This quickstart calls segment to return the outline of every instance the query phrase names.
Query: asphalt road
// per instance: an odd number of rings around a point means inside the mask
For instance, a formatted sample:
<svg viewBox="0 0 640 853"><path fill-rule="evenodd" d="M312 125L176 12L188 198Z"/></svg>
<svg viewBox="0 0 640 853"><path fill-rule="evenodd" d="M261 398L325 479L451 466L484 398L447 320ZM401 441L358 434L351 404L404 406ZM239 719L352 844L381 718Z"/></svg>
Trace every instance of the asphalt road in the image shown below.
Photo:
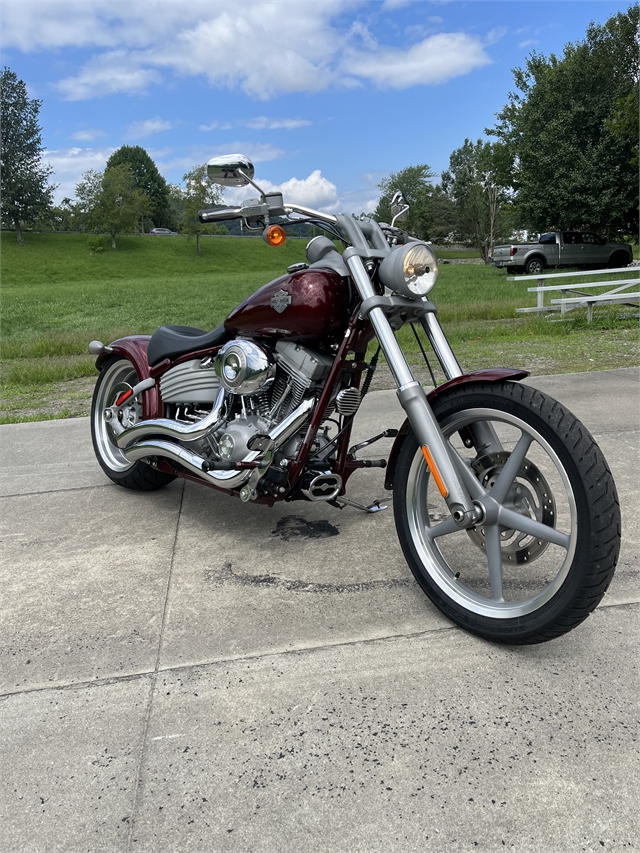
<svg viewBox="0 0 640 853"><path fill-rule="evenodd" d="M494 851L565 853L638 849L638 678L637 674L639 521L638 478L640 370L632 369L536 378L530 382L565 403L593 431L614 473L623 511L623 546L616 576L599 609L578 629L554 642L535 647L503 648L468 635L438 613L416 586L398 547L391 510L373 515L300 502L272 508L253 506L181 480L154 494L132 494L108 482L93 457L87 419L0 426L2 517L0 688L0 853L55 851L194 851L273 852ZM369 394L359 418L358 439L399 423L403 416L392 391ZM385 495L380 469L354 474L348 496L363 503ZM371 457L385 455L383 443L367 448Z"/></svg>

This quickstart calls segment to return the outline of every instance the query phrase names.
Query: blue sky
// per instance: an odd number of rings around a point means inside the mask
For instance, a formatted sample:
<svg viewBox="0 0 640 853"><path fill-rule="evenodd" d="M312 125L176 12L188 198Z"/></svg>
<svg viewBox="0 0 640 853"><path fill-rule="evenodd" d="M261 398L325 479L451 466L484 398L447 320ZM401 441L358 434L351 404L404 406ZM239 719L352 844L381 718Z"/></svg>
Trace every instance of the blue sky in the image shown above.
<svg viewBox="0 0 640 853"><path fill-rule="evenodd" d="M2 0L2 62L26 82L30 96L40 98L45 159L53 166L57 200L74 194L75 185L87 169L102 169L109 154L123 144L144 146L169 182L179 183L185 171L217 154L242 152L254 159L257 180L267 189L281 186L288 200L332 212L373 210L381 177L408 166L426 162L437 174L447 167L450 153L467 138L481 138L514 88L512 69L523 65L531 52L562 54L564 44L582 39L590 21L602 23L631 3L596 0L486 2L482 0L234 0L138 0L102 2L91 0ZM246 190L227 190L225 196L231 203Z"/></svg>

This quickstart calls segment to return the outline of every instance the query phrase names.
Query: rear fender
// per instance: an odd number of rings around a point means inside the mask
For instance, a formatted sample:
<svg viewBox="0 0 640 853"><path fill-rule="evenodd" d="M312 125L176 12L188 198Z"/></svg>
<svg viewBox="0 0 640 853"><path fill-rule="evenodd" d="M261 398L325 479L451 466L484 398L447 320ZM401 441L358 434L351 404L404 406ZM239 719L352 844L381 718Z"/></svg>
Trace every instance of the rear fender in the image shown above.
<svg viewBox="0 0 640 853"><path fill-rule="evenodd" d="M520 381L528 376L530 372L522 370L494 368L477 371L454 378L432 390L427 396L427 400L431 403L438 397L452 388L462 385L478 384L484 382L497 383L507 381ZM388 491L393 489L395 470L402 447L407 436L411 431L411 427L407 418L402 425L394 442L387 464L385 479L385 487Z"/></svg>
<svg viewBox="0 0 640 853"><path fill-rule="evenodd" d="M128 359L133 365L140 381L150 377L150 369L147 357L147 352L150 339L150 335L134 335L121 338L109 344L110 352L103 353L96 359L96 366L100 371L115 353ZM142 393L143 419L160 417L164 414L160 409L160 398L156 386Z"/></svg>

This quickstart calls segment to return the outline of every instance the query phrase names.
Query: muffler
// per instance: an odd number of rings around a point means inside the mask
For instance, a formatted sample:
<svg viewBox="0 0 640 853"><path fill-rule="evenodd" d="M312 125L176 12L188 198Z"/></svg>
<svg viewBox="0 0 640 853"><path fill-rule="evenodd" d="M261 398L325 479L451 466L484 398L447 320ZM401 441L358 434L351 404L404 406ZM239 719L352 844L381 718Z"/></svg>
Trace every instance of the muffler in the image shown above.
<svg viewBox="0 0 640 853"><path fill-rule="evenodd" d="M220 413L224 403L226 394L225 388L220 388L211 412L204 418L192 424L183 424L167 418L160 418L141 421L121 432L115 439L119 448L124 449L147 436L161 436L171 438L180 441L195 441L204 437L216 425L220 418Z"/></svg>

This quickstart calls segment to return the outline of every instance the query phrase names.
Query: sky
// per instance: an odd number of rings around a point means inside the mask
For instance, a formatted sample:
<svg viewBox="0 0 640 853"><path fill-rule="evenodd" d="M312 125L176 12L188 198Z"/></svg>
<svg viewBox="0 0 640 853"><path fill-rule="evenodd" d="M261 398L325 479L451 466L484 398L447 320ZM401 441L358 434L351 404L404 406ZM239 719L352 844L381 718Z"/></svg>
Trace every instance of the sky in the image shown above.
<svg viewBox="0 0 640 853"><path fill-rule="evenodd" d="M601 23L632 4L607 0L465 0L127 0L2 0L1 62L26 83L29 96L43 100L40 112L45 161L53 166L56 202L75 195L75 186L88 169L102 170L109 155L123 144L144 146L167 181L179 184L185 171L223 153L244 153L254 161L256 181L266 191L281 188L287 201L334 213L372 211L380 194L377 185L385 176L411 165L428 164L437 176L447 168L450 154L467 139L483 138L514 89L513 72L533 52L561 55L565 44L582 40L590 21ZM225 200L234 204L247 195L247 189L225 189Z"/></svg>

